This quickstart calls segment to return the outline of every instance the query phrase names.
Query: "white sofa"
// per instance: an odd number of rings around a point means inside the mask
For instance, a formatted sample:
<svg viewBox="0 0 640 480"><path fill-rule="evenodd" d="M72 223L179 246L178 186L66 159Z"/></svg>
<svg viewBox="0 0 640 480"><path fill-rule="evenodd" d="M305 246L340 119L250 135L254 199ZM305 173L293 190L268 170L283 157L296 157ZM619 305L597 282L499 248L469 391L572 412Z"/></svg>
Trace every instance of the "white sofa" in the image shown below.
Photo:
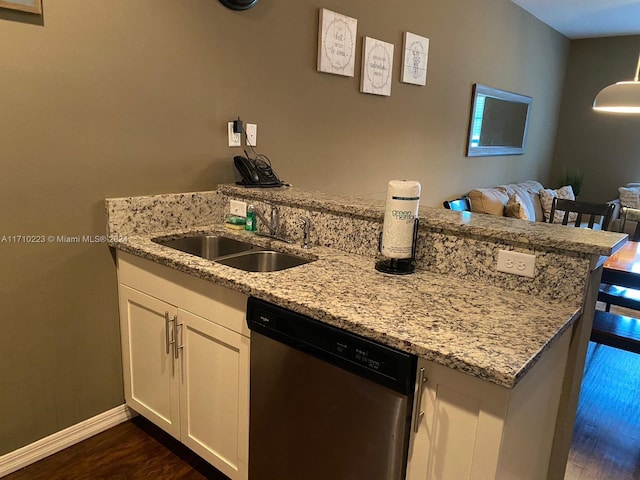
<svg viewBox="0 0 640 480"><path fill-rule="evenodd" d="M547 189L540 183L534 180L529 180L521 183L501 185L489 188L475 188L468 193L472 212L505 216L531 221L548 222L553 197L565 198L575 200L571 186L565 186L558 189ZM615 200L616 207L612 218L617 218L620 206L619 201ZM563 214L555 214L554 223L561 223Z"/></svg>

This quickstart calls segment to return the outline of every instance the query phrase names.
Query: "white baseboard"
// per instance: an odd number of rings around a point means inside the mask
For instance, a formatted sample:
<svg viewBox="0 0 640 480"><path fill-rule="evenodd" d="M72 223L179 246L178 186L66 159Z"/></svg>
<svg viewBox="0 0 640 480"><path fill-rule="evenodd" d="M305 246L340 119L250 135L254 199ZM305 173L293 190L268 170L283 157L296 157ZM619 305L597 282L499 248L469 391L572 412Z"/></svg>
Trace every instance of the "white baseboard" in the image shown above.
<svg viewBox="0 0 640 480"><path fill-rule="evenodd" d="M137 414L125 405L121 405L51 435L0 457L0 478L49 456L128 420Z"/></svg>

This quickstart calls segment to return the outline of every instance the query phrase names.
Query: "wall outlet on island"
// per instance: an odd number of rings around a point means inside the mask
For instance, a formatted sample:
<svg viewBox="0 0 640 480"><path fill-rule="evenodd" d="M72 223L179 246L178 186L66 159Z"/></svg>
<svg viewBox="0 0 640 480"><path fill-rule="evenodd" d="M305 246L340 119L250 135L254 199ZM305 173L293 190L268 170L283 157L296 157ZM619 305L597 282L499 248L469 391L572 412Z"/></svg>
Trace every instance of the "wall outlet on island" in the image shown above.
<svg viewBox="0 0 640 480"><path fill-rule="evenodd" d="M499 250L497 264L497 271L533 278L535 270L535 255L526 254L512 251L503 250Z"/></svg>

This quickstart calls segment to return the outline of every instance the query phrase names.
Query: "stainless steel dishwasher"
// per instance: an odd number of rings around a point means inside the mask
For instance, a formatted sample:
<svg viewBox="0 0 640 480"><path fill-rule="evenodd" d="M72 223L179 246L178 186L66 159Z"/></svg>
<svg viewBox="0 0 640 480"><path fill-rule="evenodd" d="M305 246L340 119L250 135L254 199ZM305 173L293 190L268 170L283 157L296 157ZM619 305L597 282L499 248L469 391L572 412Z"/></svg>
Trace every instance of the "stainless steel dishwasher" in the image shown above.
<svg viewBox="0 0 640 480"><path fill-rule="evenodd" d="M263 301L251 297L248 302L247 321L251 330L250 425L249 480L402 480L405 476L416 365L416 357Z"/></svg>

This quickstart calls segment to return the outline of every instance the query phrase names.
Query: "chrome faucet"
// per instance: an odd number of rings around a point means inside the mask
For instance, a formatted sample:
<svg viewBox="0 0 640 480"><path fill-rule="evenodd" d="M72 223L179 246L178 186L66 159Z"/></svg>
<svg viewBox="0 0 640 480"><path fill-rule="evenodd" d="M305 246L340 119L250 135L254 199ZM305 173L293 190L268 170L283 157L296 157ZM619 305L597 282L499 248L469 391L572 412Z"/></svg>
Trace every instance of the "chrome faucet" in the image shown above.
<svg viewBox="0 0 640 480"><path fill-rule="evenodd" d="M272 204L267 204L271 206L271 210L270 221L268 221L262 213L256 208L253 209L256 215L264 225L268 228L269 236L277 238L279 228L280 216L279 208Z"/></svg>
<svg viewBox="0 0 640 480"><path fill-rule="evenodd" d="M301 216L300 219L302 223L303 231L303 241L302 248L306 249L310 249L312 247L310 239L311 220L305 216Z"/></svg>

